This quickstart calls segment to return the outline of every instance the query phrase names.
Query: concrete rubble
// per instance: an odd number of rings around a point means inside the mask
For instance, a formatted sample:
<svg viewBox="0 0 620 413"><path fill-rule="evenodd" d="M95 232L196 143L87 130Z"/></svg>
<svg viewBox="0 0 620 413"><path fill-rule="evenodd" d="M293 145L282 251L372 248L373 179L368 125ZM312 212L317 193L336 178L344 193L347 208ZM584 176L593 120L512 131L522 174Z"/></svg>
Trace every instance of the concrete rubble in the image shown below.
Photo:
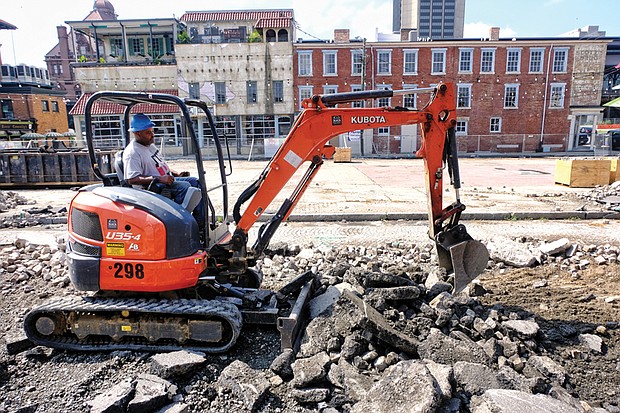
<svg viewBox="0 0 620 413"><path fill-rule="evenodd" d="M449 278L431 263L433 252L427 245L402 244L359 247L290 249L288 254L271 254L257 265L270 272L275 282L286 280L291 274L310 269L321 275L319 287L312 300L312 319L304 332L298 353L287 350L262 369L239 360L226 359L223 369L212 367L215 356L187 351L150 355L135 362L144 366L145 374L113 376L87 404L92 412L276 411L285 412L303 408L325 412L456 412L460 411L487 412L529 411L554 412L586 412L591 407L578 400L570 389L570 375L559 360L549 357L548 349L569 338L577 348L593 357L604 355L607 343L605 327L585 333L577 330L549 331L534 316L499 305L483 306L477 296L449 294ZM620 247L612 245L580 245L565 239L548 242L521 239L512 240L508 249L519 250L520 257L504 255L495 247L489 268L527 267L533 265L550 265L569 272L583 271L582 261L588 261L590 266L617 263ZM54 286L68 289L63 248L17 241L0 249L0 292L31 289L28 284L34 279L44 280ZM198 381L187 385L189 377L198 377ZM602 256L606 262L596 262Z"/></svg>

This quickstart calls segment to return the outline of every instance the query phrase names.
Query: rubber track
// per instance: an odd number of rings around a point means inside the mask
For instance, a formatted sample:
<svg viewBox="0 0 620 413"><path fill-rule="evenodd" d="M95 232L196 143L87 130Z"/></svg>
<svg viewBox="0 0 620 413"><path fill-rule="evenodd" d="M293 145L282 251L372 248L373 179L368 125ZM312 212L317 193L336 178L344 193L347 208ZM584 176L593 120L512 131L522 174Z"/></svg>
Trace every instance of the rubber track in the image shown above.
<svg viewBox="0 0 620 413"><path fill-rule="evenodd" d="M224 352L234 345L240 333L242 325L242 316L240 311L234 304L221 300L208 300L186 299L171 300L161 299L133 299L78 297L60 297L51 300L32 310L25 316L24 327L27 337L36 344L48 347L68 350L87 351L127 350L140 351L174 351L183 349L211 353ZM80 340L69 331L64 335L46 336L37 332L35 325L38 315L64 313L71 311L95 314L104 314L110 312L118 313L123 310L146 315L187 317L198 318L211 318L216 317L228 323L231 334L230 340L224 343L209 343L203 347L197 340L184 344L169 340L164 344L155 344L141 338L124 337L121 342L115 342L110 339L100 338L96 339L88 338Z"/></svg>

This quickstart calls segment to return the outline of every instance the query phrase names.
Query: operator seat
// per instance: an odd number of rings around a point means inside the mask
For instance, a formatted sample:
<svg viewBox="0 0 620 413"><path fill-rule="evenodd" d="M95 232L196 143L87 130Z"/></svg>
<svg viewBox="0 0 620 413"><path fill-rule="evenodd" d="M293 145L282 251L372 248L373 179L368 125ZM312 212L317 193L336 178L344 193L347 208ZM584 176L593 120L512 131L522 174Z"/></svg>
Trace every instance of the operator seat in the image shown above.
<svg viewBox="0 0 620 413"><path fill-rule="evenodd" d="M114 164L116 173L121 186L126 187L131 187L124 178L124 173L123 154L123 150L119 150L115 155Z"/></svg>

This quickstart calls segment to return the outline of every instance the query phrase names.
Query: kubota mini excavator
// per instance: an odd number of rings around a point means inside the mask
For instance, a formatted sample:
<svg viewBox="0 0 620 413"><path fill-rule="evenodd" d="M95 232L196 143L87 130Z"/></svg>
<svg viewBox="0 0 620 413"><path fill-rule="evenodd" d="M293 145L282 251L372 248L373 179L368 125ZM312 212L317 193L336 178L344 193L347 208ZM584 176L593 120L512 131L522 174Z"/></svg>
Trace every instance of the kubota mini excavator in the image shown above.
<svg viewBox="0 0 620 413"><path fill-rule="evenodd" d="M361 129L420 124L422 143L417 155L424 159L428 199L429 235L436 242L439 265L453 275L454 291L459 292L487 266L488 253L484 245L470 237L459 220L464 207L459 198L460 181L454 128L456 123L454 86L449 82L431 88L399 91L379 90L319 95L303 100L303 109L292 126L289 135L258 178L239 197L233 208L234 228L228 213L227 168L233 169L228 154L228 163L211 114L205 102L168 95L127 92L97 92L90 97L85 106L86 140L94 172L103 183L82 188L72 200L69 211L67 253L70 279L77 290L90 292L84 296L53 299L29 312L24 320L27 337L34 343L56 348L75 350L119 350L169 351L183 348L209 352L225 352L235 343L243 323L275 324L280 329L283 348L293 347L306 301L311 294L314 275L310 272L301 275L277 292L258 288L263 277L253 267L282 221L286 220L324 161L332 157L335 149L326 142L340 134ZM182 206L152 191L123 186L121 163L117 161L117 173L102 173L96 161L92 113L95 106L108 103L124 105L124 125L128 125L131 109L149 113L149 105L177 105L195 156L200 188L190 192ZM219 182L207 188L199 142L192 124L190 109L204 112L210 127L217 154ZM397 94L424 93L432 97L421 111L402 108L341 108L336 105L361 100L387 98ZM309 167L291 194L273 216L261 226L253 246L248 247L248 235L252 227L299 168L307 162ZM456 201L442 208L444 169L446 165L456 194ZM190 212L201 199L207 207L207 221L201 228ZM216 214L213 193L221 190L222 211ZM125 143L129 142L128 131L124 128Z"/></svg>

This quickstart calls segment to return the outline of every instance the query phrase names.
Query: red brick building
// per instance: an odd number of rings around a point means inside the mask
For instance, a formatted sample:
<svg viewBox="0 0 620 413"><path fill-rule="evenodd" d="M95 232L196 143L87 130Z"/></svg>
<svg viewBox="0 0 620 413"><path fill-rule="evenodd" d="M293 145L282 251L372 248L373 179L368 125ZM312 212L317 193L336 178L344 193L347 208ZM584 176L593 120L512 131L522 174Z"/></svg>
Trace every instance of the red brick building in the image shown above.
<svg viewBox="0 0 620 413"><path fill-rule="evenodd" d="M443 81L450 81L456 84L459 146L461 152L521 152L577 150L590 149L591 142L579 145L578 132L580 125L595 124L601 117L601 88L608 40L571 38L513 39L499 39L495 30L491 39L460 39L424 42L417 41L369 42L359 39L350 40L349 30L336 30L333 42L299 42L294 44L293 66L296 109L300 108L302 98L317 94L388 88L394 89L425 88ZM360 140L343 137L334 144L351 146L357 154L402 154L414 152L420 146L417 126L406 126L365 131ZM414 94L367 103L365 105L421 108L429 98L426 94Z"/></svg>

